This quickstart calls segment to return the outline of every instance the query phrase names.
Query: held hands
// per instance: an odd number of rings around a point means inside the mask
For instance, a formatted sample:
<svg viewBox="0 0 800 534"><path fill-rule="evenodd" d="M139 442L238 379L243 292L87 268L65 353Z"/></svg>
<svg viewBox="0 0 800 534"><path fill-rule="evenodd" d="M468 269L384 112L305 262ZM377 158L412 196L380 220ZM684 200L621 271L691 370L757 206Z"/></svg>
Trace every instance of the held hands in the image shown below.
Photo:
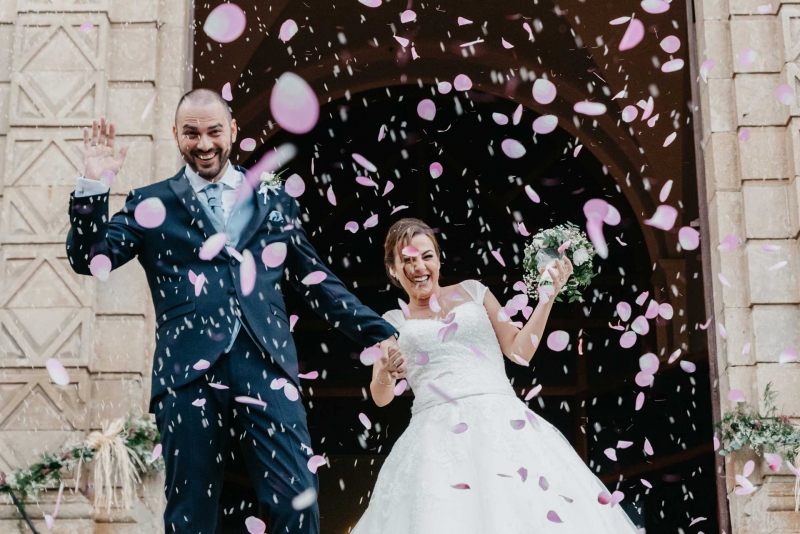
<svg viewBox="0 0 800 534"><path fill-rule="evenodd" d="M380 343L382 354L380 359L376 364L378 367L378 379L382 382L400 379L405 377L407 366L403 353L394 337L391 337Z"/></svg>
<svg viewBox="0 0 800 534"><path fill-rule="evenodd" d="M100 123L93 119L91 138L88 128L84 128L84 146L85 150L84 157L84 174L87 179L99 180L104 170L111 170L115 176L119 172L127 154L128 146L121 147L119 153L115 156L115 127L113 123L106 123L105 118L101 118Z"/></svg>
<svg viewBox="0 0 800 534"><path fill-rule="evenodd" d="M557 259L553 267L548 268L548 272L553 282L554 295L558 295L561 290L566 283L573 272L573 266L569 258L564 257L563 261ZM544 274L544 268L540 269L540 274Z"/></svg>

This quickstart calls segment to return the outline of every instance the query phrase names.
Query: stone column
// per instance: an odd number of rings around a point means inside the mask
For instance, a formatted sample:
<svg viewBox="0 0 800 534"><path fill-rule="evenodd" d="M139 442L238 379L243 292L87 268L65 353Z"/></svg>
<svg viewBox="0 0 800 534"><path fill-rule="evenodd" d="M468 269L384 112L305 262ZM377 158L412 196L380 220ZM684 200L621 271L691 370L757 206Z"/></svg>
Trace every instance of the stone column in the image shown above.
<svg viewBox="0 0 800 534"><path fill-rule="evenodd" d="M189 0L0 0L0 99L0 390L0 471L26 466L44 452L58 450L67 440L78 439L106 422L132 412L146 415L154 331L153 314L144 274L135 260L112 274L106 282L77 275L69 268L64 242L68 226L68 198L82 169L82 128L103 115L117 124L118 144L130 144L127 160L111 189L111 212L120 209L129 190L173 175L180 162L170 131L175 104L186 87ZM69 532L159 532L163 505L162 481L158 477L143 485L141 502L131 511L113 511L110 516L92 513L90 498L79 492L65 494L56 523ZM45 368L47 358L57 358L68 369L72 382L67 388L52 384ZM27 506L39 530L46 531L42 516L53 511L54 492ZM18 515L9 503L0 503L0 533L18 532Z"/></svg>
<svg viewBox="0 0 800 534"><path fill-rule="evenodd" d="M715 62L707 82L699 81L703 124L702 139L711 241L715 327L723 324L726 335L717 327L716 338L722 411L730 411L735 405L726 398L732 388L743 391L748 401L757 406L768 382L779 392L778 409L796 421L800 413L800 363L778 364L780 352L786 348L800 349L800 259L798 247L798 172L800 168L800 99L789 106L778 102L775 89L786 82L800 92L800 4L754 0L700 0L695 3L697 20L698 64L710 59ZM762 458L742 452L726 458L726 476L733 532L737 533L762 532L800 532L800 514L794 513L794 477L785 467L778 473L770 472ZM735 479L748 459L755 459L758 467L749 480L761 486L756 493L746 496L734 495ZM720 251L717 247L724 238L733 234L742 242L734 251ZM769 252L763 247L776 244L781 249Z"/></svg>

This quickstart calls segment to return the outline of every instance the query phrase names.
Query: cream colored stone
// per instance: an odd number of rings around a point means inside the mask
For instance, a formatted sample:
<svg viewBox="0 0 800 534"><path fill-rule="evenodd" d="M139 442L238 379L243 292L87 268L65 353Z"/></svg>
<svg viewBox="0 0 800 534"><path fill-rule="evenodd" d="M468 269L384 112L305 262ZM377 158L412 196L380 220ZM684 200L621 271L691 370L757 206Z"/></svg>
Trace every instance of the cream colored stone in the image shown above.
<svg viewBox="0 0 800 534"><path fill-rule="evenodd" d="M161 29L159 33L158 73L159 87L176 87L184 90L189 65L187 59L186 40L187 35L185 27L166 26Z"/></svg>
<svg viewBox="0 0 800 534"><path fill-rule="evenodd" d="M782 126L788 123L789 117L789 107L780 103L775 96L776 88L782 83L780 74L740 74L735 77L736 106L739 126Z"/></svg>
<svg viewBox="0 0 800 534"><path fill-rule="evenodd" d="M746 244L746 252L750 285L750 298L754 304L800 303L800 283L797 278L800 271L800 260L797 241L793 240L771 240L769 241L751 241ZM761 247L766 244L772 244L782 246L778 252L766 252ZM781 262L788 262L785 266L777 268Z"/></svg>
<svg viewBox="0 0 800 534"><path fill-rule="evenodd" d="M754 356L758 362L766 362L777 363L782 350L790 347L800 351L800 305L754 305L752 311L752 335L754 339L753 350Z"/></svg>
<svg viewBox="0 0 800 534"><path fill-rule="evenodd" d="M127 416L138 411L145 414L146 408L142 393L142 377L137 375L113 375L103 374L94 377L91 400L89 407L89 424L92 429L100 428L104 421L111 421L117 418Z"/></svg>
<svg viewBox="0 0 800 534"><path fill-rule="evenodd" d="M93 372L128 372L148 375L144 368L149 367L150 356L143 350L146 344L144 337L153 335L146 327L144 317L130 316L97 316L95 324L96 337L94 341L94 352L89 369Z"/></svg>
<svg viewBox="0 0 800 534"><path fill-rule="evenodd" d="M157 108L154 106L151 112L142 120L143 115L155 91L154 87L148 83L127 83L117 82L109 85L108 95L109 117L114 117L116 122L118 135L152 135L154 119L153 115Z"/></svg>
<svg viewBox="0 0 800 534"><path fill-rule="evenodd" d="M158 56L157 48L158 32L154 24L133 24L112 24L109 41L110 50L109 71L109 81L130 81L135 82L154 81L156 77L156 67Z"/></svg>
<svg viewBox="0 0 800 534"><path fill-rule="evenodd" d="M786 128L749 128L750 138L738 143L741 164L742 180L755 179L788 178L794 176L792 168L793 159L787 151L791 150L788 142L789 138Z"/></svg>
<svg viewBox="0 0 800 534"><path fill-rule="evenodd" d="M780 72L783 66L783 49L780 37L781 30L778 17L771 15L759 15L757 16L740 16L732 17L730 24L730 36L734 58L733 63L734 71L738 73L747 72ZM740 54L746 50L751 50L755 52L755 59L747 66L742 63Z"/></svg>
<svg viewBox="0 0 800 534"><path fill-rule="evenodd" d="M700 0L695 3L696 17L698 21L703 20L726 20L730 17L729 0Z"/></svg>
<svg viewBox="0 0 800 534"><path fill-rule="evenodd" d="M186 28L190 21L190 4L184 1L166 2L162 0L159 4L159 9L158 14L159 20L169 26L173 27Z"/></svg>
<svg viewBox="0 0 800 534"><path fill-rule="evenodd" d="M726 346L727 348L727 360L728 364L733 366L752 365L756 363L754 351L751 349L747 354L743 354L745 345L749 343L752 348L753 338L753 330L751 312L751 308L734 308L730 307L725 309L723 319L727 334Z"/></svg>
<svg viewBox="0 0 800 534"><path fill-rule="evenodd" d="M697 25L698 53L701 58L713 58L715 64L708 77L722 79L732 78L733 72L733 62L731 40L731 29L730 22L726 20L711 20L707 21L699 21Z"/></svg>
<svg viewBox="0 0 800 534"><path fill-rule="evenodd" d="M737 135L733 132L719 132L711 135L707 144L705 153L706 171L706 181L714 183L717 190L728 191L737 191L741 189L740 161ZM709 194L709 199L714 195Z"/></svg>
<svg viewBox="0 0 800 534"><path fill-rule="evenodd" d="M800 233L800 180L796 177L791 183L788 189L789 195L790 232L793 237L797 238Z"/></svg>
<svg viewBox="0 0 800 534"><path fill-rule="evenodd" d="M146 137L137 137L117 136L117 146L129 145L128 153L122 168L111 187L112 194L126 194L132 189L138 188L153 183L152 176L154 153L152 141Z"/></svg>
<svg viewBox="0 0 800 534"><path fill-rule="evenodd" d="M10 129L9 124L10 100L11 84L7 83L0 83L0 134L8 134Z"/></svg>
<svg viewBox="0 0 800 534"><path fill-rule="evenodd" d="M158 97L154 111L155 115L155 127L154 138L159 141L168 140L174 141L174 136L172 130L175 123L174 117L178 102L185 92L183 88L179 87L161 87L159 91Z"/></svg>
<svg viewBox="0 0 800 534"><path fill-rule="evenodd" d="M736 131L736 114L734 88L734 81L729 79L709 79L707 84L708 88L708 94L711 132L731 132Z"/></svg>
<svg viewBox="0 0 800 534"><path fill-rule="evenodd" d="M0 23L13 23L17 16L17 11L16 0L0 0Z"/></svg>
<svg viewBox="0 0 800 534"><path fill-rule="evenodd" d="M758 15L758 6L766 5L763 0L730 0L730 7L729 7L731 15ZM777 2L773 6L773 12L777 12L778 8Z"/></svg>
<svg viewBox="0 0 800 534"><path fill-rule="evenodd" d="M23 12L29 11L34 12L99 12L108 10L108 0L18 0L18 11Z"/></svg>
<svg viewBox="0 0 800 534"><path fill-rule="evenodd" d="M787 6L783 6L780 12L785 60L787 62L796 62L800 57L800 7L791 5Z"/></svg>
<svg viewBox="0 0 800 534"><path fill-rule="evenodd" d="M800 89L800 66L796 63L786 63L780 76L781 83L786 83L794 90L794 97L789 106L790 115L794 117L800 116L800 102L797 96Z"/></svg>
<svg viewBox="0 0 800 534"><path fill-rule="evenodd" d="M112 23L127 23L156 22L158 19L158 0L137 0L134 3L129 0L110 0L108 15ZM182 3L177 0L172 3Z"/></svg>
<svg viewBox="0 0 800 534"><path fill-rule="evenodd" d="M134 259L124 266L113 271L104 283L99 283L97 289L97 301L94 310L99 314L115 314L119 313L132 314L144 314L149 306L149 292L146 278L140 264ZM120 196L114 198L124 198Z"/></svg>
<svg viewBox="0 0 800 534"><path fill-rule="evenodd" d="M781 239L791 237L790 232L789 200L788 195L788 182L747 182L743 188L746 234L748 238Z"/></svg>
<svg viewBox="0 0 800 534"><path fill-rule="evenodd" d="M730 366L728 369L728 384L729 389L726 390L720 389L721 400L721 404L724 411L728 411L733 408L734 404L727 400L728 392L732 390L737 390L742 391L746 399L750 402L754 402L760 393L757 387L756 375L758 366Z"/></svg>
<svg viewBox="0 0 800 534"><path fill-rule="evenodd" d="M13 46L14 25L10 24L0 24L0 50L11 50ZM10 82L11 68L11 54L0 54L0 82ZM0 14L0 19L3 17Z"/></svg>
<svg viewBox="0 0 800 534"><path fill-rule="evenodd" d="M757 386L760 393L765 390L767 383L771 383L771 389L779 393L779 402L777 406L779 410L779 415L787 415L791 417L800 417L800 395L789 394L785 392L796 392L800 383L800 364L796 363L777 364L769 363L762 363L756 366ZM763 399L759 398L759 409L763 414L765 410Z"/></svg>

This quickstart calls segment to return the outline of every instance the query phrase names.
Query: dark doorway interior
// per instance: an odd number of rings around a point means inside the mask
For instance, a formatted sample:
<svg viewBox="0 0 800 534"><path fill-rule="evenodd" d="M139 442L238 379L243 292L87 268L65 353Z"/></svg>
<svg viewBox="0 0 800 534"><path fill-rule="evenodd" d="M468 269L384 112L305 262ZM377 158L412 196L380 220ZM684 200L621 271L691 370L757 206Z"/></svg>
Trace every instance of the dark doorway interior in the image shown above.
<svg viewBox="0 0 800 534"><path fill-rule="evenodd" d="M476 91L440 95L429 86L406 85L378 88L324 105L318 125L311 133L298 137L279 132L270 137L270 147L291 141L299 149L287 172L302 175L308 189L299 200L308 217L304 226L320 255L363 302L380 313L396 307L400 292L389 286L382 266L382 244L387 228L400 217L419 217L438 230L443 251L445 284L476 277L488 285L502 303L510 297L512 283L522 278L520 263L525 240L516 230L516 220L523 220L530 231L569 221L584 226L583 205L590 198L604 198L621 211L622 224L605 230L612 252L607 260L598 260L601 272L585 295L586 304L557 304L547 328L569 331L572 343L566 351L555 354L542 345L528 369L507 362L507 373L521 394L537 383L545 387L530 407L558 427L609 488L625 491L624 506L634 521L651 533L717 530L714 460L711 448L711 406L704 332L691 327L684 358L698 366L692 375L665 361L673 348L657 345L656 327L629 350L619 348L619 332L609 328L619 299L632 303L643 290L666 297L673 282L655 274L643 231L616 181L586 147L573 157L577 144L591 145L589 139L577 140L561 129L545 136L533 136L530 124L537 114L526 109L519 125L498 126L491 113L513 114L517 103ZM294 331L303 372L319 371L320 379L303 382L314 451L330 457L330 467L320 467L322 532L345 533L364 511L382 461L410 419L411 396L399 398L381 410L365 397L371 374L358 360L359 348L321 319L287 286L285 295L289 312L301 316ZM222 506L226 511L219 532L240 532L244 518L258 510L242 465L230 464ZM674 325L704 323L699 258L690 254L678 285L687 296L686 316L673 319ZM653 388L645 388L646 401L642 411L634 411L635 396L642 389L633 382L640 354L656 352L663 360ZM380 185L378 190L357 184L353 152L364 155L379 168L371 177ZM517 161L504 156L498 143L509 136L522 141L529 153ZM438 110L435 124L418 118L415 107L422 98L432 98ZM622 440L633 441L633 447L618 451L618 462L612 462L602 452ZM363 411L376 427L367 435L357 417ZM524 185L532 185L543 201L535 205L524 192ZM443 175L434 180L427 169L432 162L442 163ZM373 214L379 214L378 226L365 230L361 224ZM264 152L240 155L238 163L251 164ZM504 269L489 253L498 248L508 264ZM647 457L641 449L646 436L657 454ZM691 198L695 182L684 177L683 192ZM355 235L343 229L348 220L360 223ZM338 201L335 207L328 202L326 192L331 185ZM703 516L709 519L687 530L690 519ZM382 124L387 126L386 139L376 141ZM394 183L394 190L382 197L387 181ZM583 355L578 355L578 338L583 339ZM648 491L640 478L654 485ZM408 206L391 216L393 208Z"/></svg>

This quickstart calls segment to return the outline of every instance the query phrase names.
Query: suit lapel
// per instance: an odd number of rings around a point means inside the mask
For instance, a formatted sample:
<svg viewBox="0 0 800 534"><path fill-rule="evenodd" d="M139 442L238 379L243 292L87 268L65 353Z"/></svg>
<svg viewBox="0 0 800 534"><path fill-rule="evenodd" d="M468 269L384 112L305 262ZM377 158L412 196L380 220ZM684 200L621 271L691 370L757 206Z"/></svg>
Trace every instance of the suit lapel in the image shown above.
<svg viewBox="0 0 800 534"><path fill-rule="evenodd" d="M181 204L193 219L193 222L206 239L217 232L215 226L209 217L191 186L182 169L178 174L169 181L169 185L173 192L178 198ZM225 256L231 256L223 246L221 253Z"/></svg>
<svg viewBox="0 0 800 534"><path fill-rule="evenodd" d="M255 202L255 208L252 216L250 220L244 228L240 236L236 249L241 252L257 232L269 212L271 205L271 194L268 192L265 196L258 193L258 189L254 189L250 202ZM245 174L245 169L237 166L236 169Z"/></svg>

